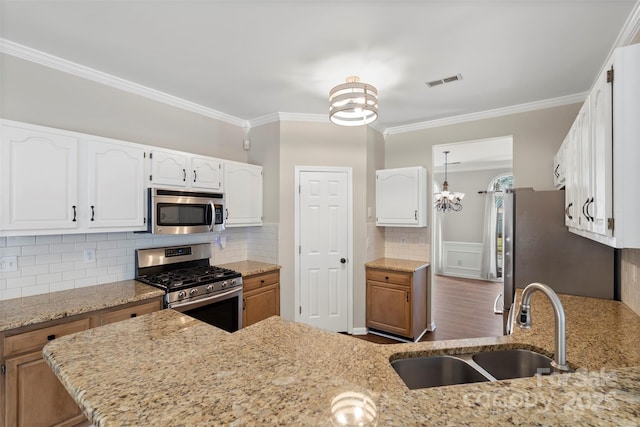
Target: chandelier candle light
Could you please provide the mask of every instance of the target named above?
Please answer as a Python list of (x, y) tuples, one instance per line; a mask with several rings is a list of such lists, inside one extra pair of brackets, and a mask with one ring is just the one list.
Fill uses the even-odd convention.
[(329, 93), (329, 115), (330, 121), (336, 124), (344, 126), (356, 126), (369, 124), (376, 120), (378, 115), (378, 97), (377, 90), (374, 86), (365, 83), (361, 83), (359, 77), (355, 76), (351, 76), (346, 78), (346, 83), (335, 86)]
[(442, 186), (442, 192), (435, 194), (435, 209), (442, 212), (454, 211), (456, 212), (462, 209), (461, 201), (464, 197), (465, 193), (455, 192), (450, 192), (448, 188), (447, 175), (447, 164), (448, 166), (447, 157), (449, 151), (444, 151), (445, 157), (445, 179)]

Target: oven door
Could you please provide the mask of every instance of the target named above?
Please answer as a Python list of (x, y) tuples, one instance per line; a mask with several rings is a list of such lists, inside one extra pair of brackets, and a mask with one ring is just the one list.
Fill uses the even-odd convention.
[(242, 287), (229, 290), (208, 297), (186, 302), (184, 301), (170, 303), (167, 307), (188, 315), (211, 325), (230, 332), (234, 332), (242, 328)]

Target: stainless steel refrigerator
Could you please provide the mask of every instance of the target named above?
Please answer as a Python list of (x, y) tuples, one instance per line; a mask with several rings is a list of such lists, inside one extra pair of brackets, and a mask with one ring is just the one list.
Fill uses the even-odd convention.
[(513, 310), (513, 303), (516, 288), (523, 288), (533, 282), (545, 283), (559, 293), (609, 299), (617, 299), (616, 282), (615, 276), (617, 259), (615, 249), (571, 233), (564, 224), (564, 191), (535, 191), (529, 188), (507, 190), (504, 195), (503, 213), (504, 225), (504, 262), (503, 317), (505, 328), (504, 332), (508, 333), (509, 315)]

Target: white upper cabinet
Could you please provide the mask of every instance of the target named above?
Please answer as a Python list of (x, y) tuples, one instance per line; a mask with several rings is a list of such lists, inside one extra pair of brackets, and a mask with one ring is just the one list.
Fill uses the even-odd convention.
[(150, 181), (153, 186), (162, 187), (162, 186), (179, 187), (185, 189), (202, 189), (219, 191), (223, 191), (223, 162), (219, 159), (208, 157), (192, 155), (188, 153), (171, 150), (156, 148), (152, 148), (150, 155), (151, 172)]
[(135, 144), (40, 126), (4, 120), (2, 124), (0, 175), (2, 182), (0, 235), (23, 235), (91, 232), (104, 231), (145, 231), (145, 201), (144, 182), (145, 152), (144, 147)]
[(221, 161), (217, 159), (205, 157), (194, 156), (191, 160), (191, 187), (221, 191), (223, 190), (223, 165)]
[(635, 196), (640, 178), (640, 119), (640, 48), (640, 44), (616, 49), (604, 72), (599, 76), (564, 142), (566, 170), (566, 224), (572, 232), (616, 248), (640, 248), (640, 199)]
[(566, 183), (566, 161), (565, 154), (567, 145), (565, 140), (561, 146), (554, 158), (554, 163), (553, 178), (554, 186), (558, 189), (564, 188)]
[(157, 148), (153, 148), (150, 153), (150, 180), (153, 185), (162, 186), (188, 187), (190, 183), (188, 178), (190, 165), (188, 154), (171, 150), (166, 150)]
[(381, 226), (416, 227), (427, 227), (426, 169), (420, 166), (412, 167), (378, 170), (376, 172), (376, 225)]
[(55, 229), (68, 230), (78, 228), (79, 203), (78, 190), (78, 138), (65, 132), (15, 122), (3, 121), (1, 133), (1, 198), (2, 207), (0, 212), (2, 230), (34, 230)]
[(263, 170), (262, 166), (232, 162), (229, 162), (224, 164), (224, 176), (225, 194), (224, 198), (225, 218), (225, 226), (229, 227), (248, 226), (257, 226), (262, 225), (263, 203)]
[(118, 141), (95, 137), (86, 140), (86, 162), (82, 163), (87, 186), (87, 199), (83, 211), (86, 218), (86, 223), (88, 228), (117, 227), (132, 227), (141, 229), (145, 228), (145, 187), (144, 183), (145, 165), (145, 147), (130, 143), (125, 143)]

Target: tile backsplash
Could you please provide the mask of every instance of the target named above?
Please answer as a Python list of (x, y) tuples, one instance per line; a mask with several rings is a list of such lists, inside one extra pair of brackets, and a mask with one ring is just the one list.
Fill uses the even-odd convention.
[(430, 261), (430, 235), (426, 227), (421, 228), (403, 227), (379, 227), (372, 223), (367, 223), (367, 261), (372, 261), (382, 257), (403, 259), (421, 261)]
[[(133, 233), (105, 233), (10, 237), (0, 237), (0, 257), (17, 256), (17, 272), (0, 272), (0, 300), (22, 297), (89, 286), (134, 278), (135, 271), (134, 250), (141, 248), (210, 242), (213, 246), (212, 264), (220, 264), (248, 259), (277, 264), (278, 250), (278, 224), (266, 224), (261, 227), (231, 228), (219, 233), (170, 236)], [(95, 261), (88, 263), (84, 262), (84, 249), (95, 249)]]

